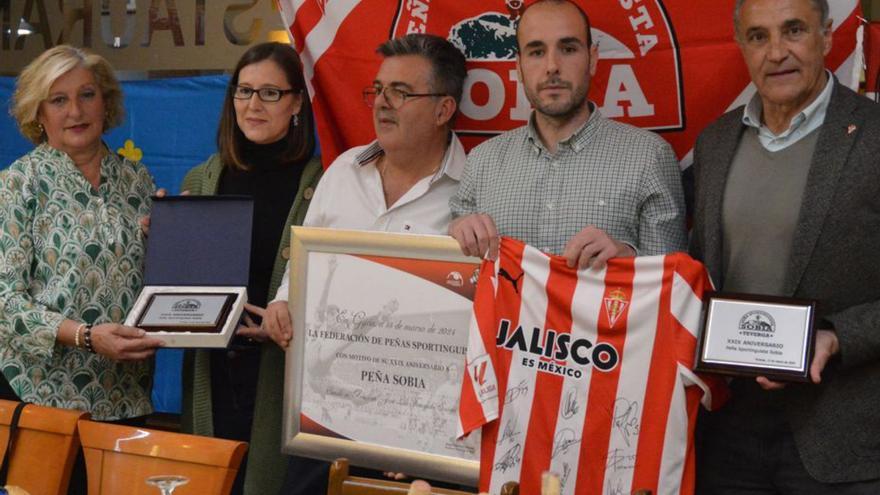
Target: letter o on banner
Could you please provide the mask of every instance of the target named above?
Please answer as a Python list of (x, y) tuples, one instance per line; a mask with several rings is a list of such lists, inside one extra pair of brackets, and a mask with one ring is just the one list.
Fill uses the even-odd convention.
[[(505, 90), (504, 83), (500, 76), (494, 72), (486, 69), (470, 69), (468, 73), (463, 92), (461, 107), (462, 114), (471, 119), (480, 121), (489, 120), (498, 116), (504, 107), (505, 99)], [(474, 86), (479, 84), (486, 86), (488, 93), (488, 100), (483, 105), (477, 105), (474, 101), (473, 96)]]

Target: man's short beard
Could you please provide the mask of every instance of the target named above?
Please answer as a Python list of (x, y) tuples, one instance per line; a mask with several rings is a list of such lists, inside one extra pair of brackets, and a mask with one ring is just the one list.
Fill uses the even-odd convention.
[(541, 104), (538, 98), (533, 95), (527, 93), (528, 98), (536, 112), (556, 120), (566, 121), (578, 114), (587, 103), (587, 97), (586, 90), (572, 94), (572, 98), (569, 104), (560, 107), (558, 102), (546, 104)]

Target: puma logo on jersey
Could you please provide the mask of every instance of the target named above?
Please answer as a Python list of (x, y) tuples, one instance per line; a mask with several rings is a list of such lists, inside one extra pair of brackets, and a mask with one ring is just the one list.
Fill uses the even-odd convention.
[(517, 278), (512, 277), (504, 268), (500, 268), (498, 274), (501, 277), (507, 280), (512, 284), (516, 294), (519, 294), (518, 284), (524, 275), (522, 272)]

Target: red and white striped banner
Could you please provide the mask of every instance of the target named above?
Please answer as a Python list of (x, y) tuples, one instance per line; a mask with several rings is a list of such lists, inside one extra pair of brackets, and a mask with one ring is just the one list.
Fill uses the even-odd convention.
[(866, 28), (865, 44), (866, 72), (865, 76), (866, 88), (866, 95), (876, 100), (880, 94), (880, 22), (872, 22)]
[[(383, 41), (412, 32), (427, 32), (446, 37), (467, 54), (469, 75), (457, 128), (467, 149), (488, 137), (525, 124), (530, 108), (515, 72), (515, 22), (522, 0), (278, 0), (282, 16), (305, 63), (306, 77), (314, 106), (325, 165), (346, 149), (374, 139), (370, 110), (363, 104), (360, 91), (371, 83), (382, 60), (374, 51)], [(578, 1), (585, 6), (591, 18), (594, 38), (600, 43), (600, 67), (592, 83), (590, 97), (606, 116), (658, 132), (669, 141), (686, 166), (697, 135), (706, 125), (726, 111), (746, 102), (755, 92), (733, 36), (732, 15), (734, 0), (695, 3), (690, 0), (612, 0), (597, 2)], [(856, 35), (861, 10), (859, 0), (830, 0), (834, 34), (833, 48), (826, 61), (843, 83), (855, 87), (859, 82), (853, 75), (859, 62)]]

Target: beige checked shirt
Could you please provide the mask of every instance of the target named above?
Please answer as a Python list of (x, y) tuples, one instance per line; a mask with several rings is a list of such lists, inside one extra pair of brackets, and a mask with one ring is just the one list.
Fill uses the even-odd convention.
[(533, 115), (528, 125), (502, 134), (473, 149), (469, 155), (459, 191), (449, 202), (454, 217), (475, 213), (485, 213), (492, 217), (502, 235), (519, 239), (548, 253), (561, 254), (567, 241), (586, 226), (593, 225), (617, 240), (632, 245), (640, 255), (653, 255), (686, 250), (685, 209), (678, 163), (670, 146), (656, 134), (603, 118), (591, 103), (593, 110), (587, 122), (569, 138), (559, 143), (556, 154), (552, 154), (545, 148), (536, 134)]

